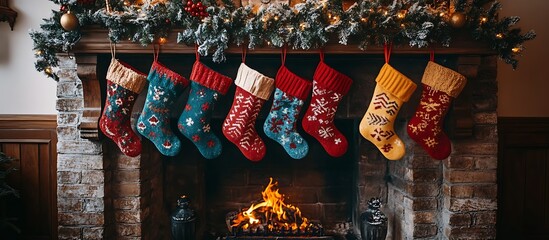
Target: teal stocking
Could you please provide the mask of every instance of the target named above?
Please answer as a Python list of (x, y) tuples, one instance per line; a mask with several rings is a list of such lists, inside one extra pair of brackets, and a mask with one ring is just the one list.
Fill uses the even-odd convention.
[(208, 159), (212, 159), (217, 157), (221, 154), (222, 148), (221, 142), (217, 136), (211, 132), (210, 121), (212, 110), (220, 95), (225, 95), (232, 83), (231, 79), (212, 70), (200, 62), (196, 60), (191, 75), (191, 88), (185, 108), (178, 121), (178, 127), (182, 134), (193, 142), (203, 156)]
[(172, 131), (170, 125), (170, 108), (188, 84), (188, 80), (159, 63), (155, 61), (152, 66), (148, 76), (149, 84), (145, 105), (137, 123), (137, 129), (139, 133), (154, 143), (156, 147), (163, 155), (170, 156), (175, 156), (180, 150), (180, 141)]
[(296, 122), (302, 107), (311, 90), (311, 82), (307, 81), (292, 73), (283, 65), (277, 73), (275, 82), (276, 90), (275, 89), (273, 104), (264, 126), (264, 131), (267, 136), (281, 144), (287, 153), (294, 159), (300, 159), (306, 156), (308, 152), (308, 144), (296, 130)]

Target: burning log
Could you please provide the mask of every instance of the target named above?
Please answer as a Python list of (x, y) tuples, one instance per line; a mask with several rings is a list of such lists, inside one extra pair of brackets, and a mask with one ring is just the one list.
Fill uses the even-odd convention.
[(226, 215), (226, 224), (233, 236), (323, 236), (323, 229), (321, 224), (317, 222), (312, 222), (302, 216), (299, 208), (290, 204), (284, 203), (284, 195), (280, 194), (277, 188), (277, 182), (273, 183), (273, 179), (271, 177), (269, 184), (262, 193), (263, 201), (252, 205), (250, 207), (239, 212), (231, 212)]

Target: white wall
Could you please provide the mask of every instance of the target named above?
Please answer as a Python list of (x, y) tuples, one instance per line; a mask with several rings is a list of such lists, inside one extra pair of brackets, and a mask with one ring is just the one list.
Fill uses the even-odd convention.
[(54, 80), (48, 78), (42, 73), (37, 72), (34, 67), (34, 52), (32, 49), (32, 40), (28, 33), (30, 28), (38, 29), (42, 19), (50, 16), (50, 9), (56, 8), (56, 5), (49, 1), (43, 0), (9, 0), (9, 7), (18, 12), (13, 32), (11, 31), (8, 22), (0, 22), (0, 114), (55, 114), (56, 84)]
[(537, 39), (525, 43), (526, 49), (523, 56), (519, 58), (519, 66), (517, 70), (513, 71), (511, 67), (500, 61), (498, 65), (498, 80), (499, 90), (498, 115), (505, 117), (549, 117), (549, 84), (548, 69), (549, 45), (549, 16), (548, 12), (549, 6), (549, 1), (545, 0), (530, 0), (526, 1), (512, 0), (499, 0), (504, 5), (500, 16), (507, 16), (516, 15), (521, 17), (520, 27), (524, 30), (534, 29), (537, 34)]
[[(14, 31), (10, 31), (7, 22), (0, 22), (0, 114), (55, 114), (56, 83), (34, 69), (34, 53), (32, 49), (32, 41), (28, 34), (28, 29), (32, 28), (37, 29), (43, 18), (48, 17), (50, 13), (49, 9), (58, 8), (52, 2), (44, 0), (35, 1), (31, 0), (11, 0), (9, 6), (19, 12)], [(531, 0), (527, 1), (509, 0), (500, 0), (503, 5), (502, 16), (517, 15), (523, 17), (520, 26), (524, 29), (535, 29), (538, 34), (536, 39), (527, 43), (524, 55), (520, 59), (519, 70), (513, 71), (511, 67), (501, 62), (498, 67), (499, 95), (498, 115), (503, 116), (516, 116), (549, 117), (549, 80), (543, 68), (549, 55), (549, 49), (546, 45), (549, 41), (549, 15), (547, 11), (549, 7), (549, 0)]]

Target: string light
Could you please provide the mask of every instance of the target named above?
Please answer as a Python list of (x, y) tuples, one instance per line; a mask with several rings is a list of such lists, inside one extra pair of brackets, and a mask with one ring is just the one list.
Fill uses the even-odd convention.
[(43, 54), (43, 51), (41, 50), (36, 50), (35, 53), (35, 55), (39, 56)]
[(503, 38), (503, 34), (501, 33), (499, 33), (494, 36), (498, 39), (502, 39)]
[(480, 19), (480, 23), (486, 23), (488, 20), (488, 18), (486, 17), (481, 17)]
[(51, 75), (53, 72), (52, 68), (49, 66), (44, 69), (44, 70), (46, 74)]
[(368, 18), (362, 17), (361, 20), (363, 22), (367, 22), (368, 20)]
[(167, 38), (163, 37), (160, 37), (158, 41), (158, 43), (162, 45), (163, 44), (167, 43)]
[(300, 24), (300, 29), (303, 30), (306, 28), (306, 24), (307, 23), (303, 22), (301, 23)]
[(513, 49), (512, 47), (512, 52), (515, 53), (519, 53), (523, 50), (522, 49), (521, 47), (514, 47)]
[(273, 20), (274, 19), (276, 21), (280, 20), (279, 19), (279, 17), (278, 16), (274, 16)]
[(397, 17), (398, 19), (402, 19), (405, 18), (407, 12), (405, 11), (407, 10), (402, 10), (397, 13)]

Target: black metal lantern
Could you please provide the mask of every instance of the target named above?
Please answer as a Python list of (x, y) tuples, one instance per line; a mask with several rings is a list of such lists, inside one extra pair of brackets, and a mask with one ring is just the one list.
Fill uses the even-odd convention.
[(365, 212), (361, 214), (361, 224), (360, 228), (362, 240), (385, 240), (387, 233), (387, 219), (383, 212), (380, 210), (381, 204), (381, 200), (378, 198), (373, 198), (368, 201), (368, 208)]
[(190, 200), (186, 195), (182, 195), (177, 201), (177, 206), (176, 210), (171, 214), (171, 220), (172, 240), (195, 240), (195, 223), (196, 217), (194, 211), (189, 206)]

